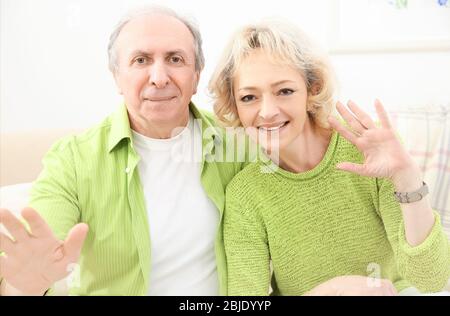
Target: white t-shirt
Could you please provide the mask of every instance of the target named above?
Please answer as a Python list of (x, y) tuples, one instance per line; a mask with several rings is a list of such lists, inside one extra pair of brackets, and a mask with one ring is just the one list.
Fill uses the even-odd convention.
[(152, 139), (132, 131), (135, 148), (141, 159), (138, 165), (139, 174), (143, 188), (148, 216), (151, 245), (151, 258), (150, 281), (148, 295), (188, 295), (196, 296), (219, 295), (219, 287), (214, 246), (219, 220), (219, 212), (207, 195), (200, 181), (202, 150), (202, 137), (200, 129), (191, 113), (189, 123), (176, 137), (168, 139)]

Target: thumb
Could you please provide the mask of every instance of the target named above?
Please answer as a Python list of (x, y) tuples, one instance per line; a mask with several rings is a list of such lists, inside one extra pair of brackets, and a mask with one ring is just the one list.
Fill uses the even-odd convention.
[(346, 162), (342, 162), (344, 163), (338, 163), (336, 167), (338, 169), (349, 172), (364, 176), (365, 174), (364, 168), (363, 165), (359, 164), (352, 163)]
[(80, 255), (83, 244), (88, 232), (89, 228), (87, 224), (81, 223), (76, 225), (70, 230), (66, 239), (64, 243), (64, 250), (70, 262), (77, 262)]

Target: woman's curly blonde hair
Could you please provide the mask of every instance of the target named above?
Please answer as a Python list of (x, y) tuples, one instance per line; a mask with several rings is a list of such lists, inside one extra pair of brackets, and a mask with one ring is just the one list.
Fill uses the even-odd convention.
[(214, 111), (220, 122), (225, 126), (237, 127), (242, 125), (238, 116), (233, 89), (234, 77), (241, 62), (250, 52), (256, 49), (261, 49), (276, 63), (286, 64), (298, 70), (304, 79), (308, 90), (307, 111), (313, 122), (324, 128), (330, 128), (327, 119), (334, 108), (334, 98), (336, 93), (334, 72), (326, 55), (299, 29), (294, 25), (276, 20), (264, 20), (260, 23), (245, 26), (239, 29), (230, 40), (210, 80), (208, 89), (214, 101)]

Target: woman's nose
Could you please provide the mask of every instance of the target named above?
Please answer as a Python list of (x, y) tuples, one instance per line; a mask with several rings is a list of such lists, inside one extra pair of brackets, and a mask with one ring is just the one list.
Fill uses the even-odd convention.
[(279, 114), (279, 110), (274, 99), (269, 97), (263, 97), (263, 99), (261, 103), (261, 107), (259, 112), (259, 116), (263, 119), (267, 121), (268, 121), (275, 117)]

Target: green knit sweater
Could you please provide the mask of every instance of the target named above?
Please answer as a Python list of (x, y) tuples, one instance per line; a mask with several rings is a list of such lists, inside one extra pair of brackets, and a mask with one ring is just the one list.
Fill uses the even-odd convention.
[[(327, 280), (340, 275), (364, 275), (390, 279), (399, 291), (412, 285), (424, 292), (440, 291), (450, 277), (450, 248), (448, 240), (442, 230), (439, 215), (435, 213), (435, 225), (426, 240), (414, 248), (406, 242), (401, 210), (393, 196), (394, 188), (390, 181), (375, 178), (363, 177), (336, 169), (336, 164), (345, 161), (362, 163), (363, 157), (354, 146), (334, 131), (323, 160), (311, 171), (295, 174), (279, 168), (273, 173), (261, 173), (263, 163), (251, 163), (233, 179), (227, 187), (226, 208), (224, 219), (224, 241), (227, 259), (228, 279), (228, 295), (268, 295), (270, 281), (276, 295), (301, 295)], [(270, 262), (274, 269), (271, 277)]]

